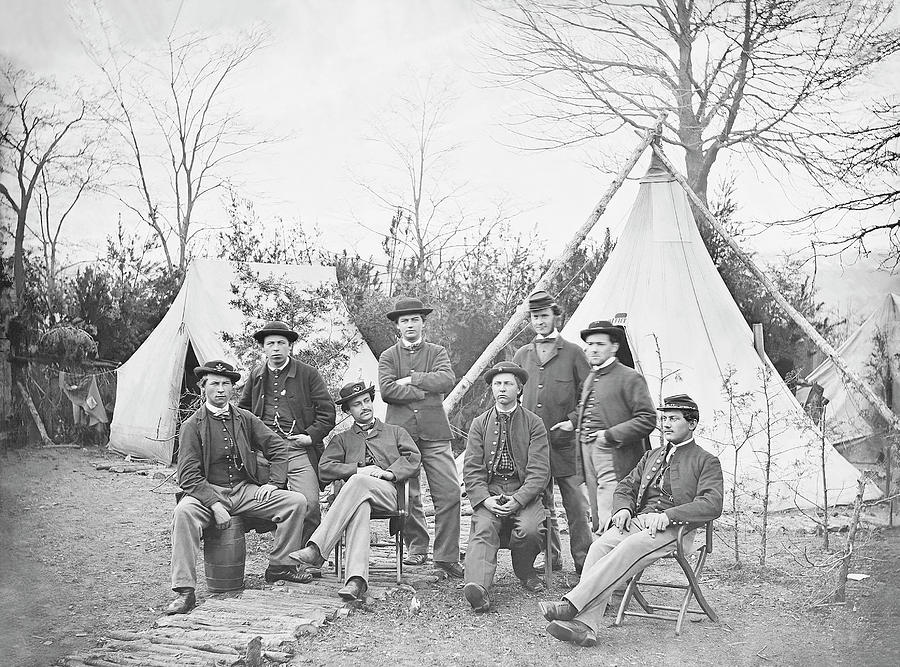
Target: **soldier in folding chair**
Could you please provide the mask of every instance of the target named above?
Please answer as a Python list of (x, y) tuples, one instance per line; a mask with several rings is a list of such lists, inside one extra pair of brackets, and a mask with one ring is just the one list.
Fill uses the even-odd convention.
[(344, 587), (340, 589), (339, 596), (348, 601), (363, 600), (367, 589), (369, 569), (370, 537), (369, 523), (373, 510), (395, 510), (398, 506), (398, 492), (396, 484), (409, 479), (419, 471), (421, 456), (410, 435), (401, 427), (385, 424), (375, 417), (373, 411), (374, 387), (360, 380), (343, 385), (337, 404), (354, 418), (354, 425), (334, 436), (325, 449), (319, 463), (319, 477), (323, 483), (341, 480), (345, 482), (322, 521), (303, 548), (289, 555), (304, 567), (322, 567), (324, 555), (334, 548), (345, 532), (347, 560)]
[[(559, 601), (540, 602), (544, 618), (551, 621), (546, 630), (552, 637), (584, 646), (594, 646), (611, 593), (623, 583), (638, 574), (648, 565), (676, 549), (676, 540), (682, 539), (682, 556), (693, 539), (693, 529), (720, 516), (723, 502), (723, 478), (719, 460), (695, 443), (693, 433), (699, 420), (699, 410), (695, 401), (685, 394), (665, 398), (662, 408), (661, 428), (668, 445), (647, 452), (628, 476), (621, 481), (615, 491), (611, 526), (591, 545), (579, 584)], [(698, 588), (693, 588), (698, 600), (704, 600)]]

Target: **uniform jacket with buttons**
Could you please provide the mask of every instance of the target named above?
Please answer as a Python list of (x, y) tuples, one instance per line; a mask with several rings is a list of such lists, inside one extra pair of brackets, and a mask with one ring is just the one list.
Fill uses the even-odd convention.
[[(288, 452), (285, 442), (265, 425), (260, 419), (248, 411), (231, 406), (235, 430), (235, 442), (249, 480), (257, 484), (268, 483), (283, 489), (286, 483)], [(210, 507), (221, 499), (205, 477), (211, 462), (211, 449), (207, 442), (210, 416), (205, 405), (201, 407), (183, 422), (179, 432), (177, 476), (178, 484), (184, 493), (195, 498), (205, 506)], [(263, 469), (258, 467), (257, 451), (270, 463), (267, 479), (263, 479)]]
[[(523, 507), (535, 500), (546, 488), (550, 479), (549, 448), (546, 428), (539, 416), (520, 406), (512, 414), (509, 425), (509, 440), (520, 486), (512, 495)], [(490, 471), (500, 448), (496, 406), (474, 419), (469, 431), (464, 459), (463, 479), (468, 497), (473, 508), (484, 502), (489, 496)]]
[[(720, 517), (723, 506), (723, 476), (719, 459), (692, 441), (679, 447), (669, 463), (669, 475), (675, 506), (664, 511), (671, 522), (704, 522)], [(645, 454), (628, 476), (619, 482), (613, 498), (613, 514), (622, 509), (628, 509), (632, 516), (641, 513), (648, 486), (664, 464), (666, 447), (658, 447)]]
[[(455, 377), (447, 351), (442, 346), (424, 341), (417, 355), (424, 355), (424, 370), (410, 372), (410, 353), (399, 340), (395, 345), (385, 350), (379, 358), (379, 388), (382, 399), (387, 405), (385, 422), (405, 428), (413, 438), (428, 441), (446, 441), (451, 439), (450, 425), (443, 404), (444, 395), (453, 389)], [(396, 380), (408, 376), (412, 379), (409, 385), (398, 385)]]
[(368, 433), (355, 424), (348, 429), (335, 435), (326, 447), (319, 464), (319, 473), (322, 483), (347, 479), (357, 472), (360, 465), (364, 465), (367, 445), (378, 466), (393, 473), (398, 482), (412, 477), (419, 469), (421, 460), (419, 451), (409, 434), (402, 428), (381, 422), (377, 418), (374, 426)]
[[(336, 409), (323, 379), (315, 368), (297, 359), (291, 357), (283, 373), (284, 381), (284, 396), (293, 413), (291, 418), (297, 418), (297, 433), (306, 433), (312, 440), (312, 445), (306, 447), (312, 465), (316, 466), (323, 449), (323, 440), (334, 427), (336, 420)], [(267, 385), (269, 373), (267, 363), (262, 363), (253, 369), (244, 386), (238, 406), (262, 418), (265, 404), (265, 389)]]
[(512, 360), (528, 372), (529, 378), (523, 389), (522, 405), (541, 417), (549, 435), (551, 472), (553, 476), (564, 477), (583, 474), (580, 464), (580, 452), (574, 432), (551, 428), (558, 423), (569, 420), (575, 425), (578, 418), (577, 407), (581, 389), (590, 371), (590, 366), (583, 350), (577, 345), (564, 339), (558, 334), (555, 345), (546, 361), (541, 363), (535, 341), (521, 347), (515, 354)]

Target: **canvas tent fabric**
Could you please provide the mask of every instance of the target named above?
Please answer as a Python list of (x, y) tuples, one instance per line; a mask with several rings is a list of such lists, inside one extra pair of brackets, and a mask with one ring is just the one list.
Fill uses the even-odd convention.
[[(657, 405), (664, 396), (687, 392), (698, 401), (701, 413), (698, 441), (721, 459), (727, 490), (735, 484), (746, 510), (757, 506), (763, 486), (763, 469), (767, 451), (766, 412), (771, 414), (772, 483), (769, 508), (774, 510), (821, 505), (822, 483), (819, 460), (820, 435), (795, 398), (767, 360), (760, 357), (754, 347), (752, 333), (711, 260), (694, 221), (686, 193), (655, 156), (647, 174), (641, 181), (633, 208), (610, 257), (561, 333), (569, 340), (580, 341), (579, 332), (591, 322), (624, 313), (629, 344)], [(854, 499), (859, 472), (827, 443), (826, 464), (830, 503), (847, 503)], [(727, 377), (741, 401), (730, 401), (723, 395), (723, 383)], [(659, 435), (652, 435), (655, 447)]]
[[(879, 306), (853, 334), (836, 351), (849, 366), (883, 398), (891, 401), (890, 408), (900, 415), (900, 373), (896, 372), (898, 355), (900, 355), (900, 294), (888, 293)], [(831, 360), (827, 360), (809, 374), (806, 382), (819, 384), (823, 389), (823, 395), (829, 401), (826, 408), (826, 430), (837, 444), (870, 437), (875, 434), (872, 426), (873, 418), (880, 420), (875, 409), (866, 398), (847, 381)], [(888, 364), (892, 364), (895, 370), (891, 375), (891, 397), (887, 397), (882, 378), (887, 374), (880, 372)]]
[[(250, 369), (240, 367), (234, 351), (223, 341), (222, 332), (240, 335), (243, 329), (243, 316), (232, 304), (231, 285), (239, 280), (234, 265), (224, 260), (198, 259), (191, 263), (184, 282), (170, 309), (153, 332), (117, 372), (116, 406), (110, 430), (110, 450), (169, 464), (172, 458), (186, 357), (190, 345), (200, 363), (216, 359), (228, 361), (240, 369), (245, 380)], [(342, 380), (366, 379), (373, 382), (377, 377), (377, 360), (350, 319), (342, 303), (334, 312), (322, 313), (315, 327), (318, 335), (349, 341), (350, 359)], [(261, 278), (272, 278), (289, 281), (302, 290), (337, 283), (334, 268), (315, 265), (252, 264), (249, 268)], [(376, 392), (376, 414), (383, 418), (385, 409)]]

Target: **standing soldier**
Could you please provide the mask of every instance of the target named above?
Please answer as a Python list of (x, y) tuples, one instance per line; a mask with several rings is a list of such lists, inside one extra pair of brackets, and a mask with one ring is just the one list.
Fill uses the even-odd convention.
[(646, 381), (637, 371), (619, 362), (616, 356), (624, 336), (623, 330), (608, 321), (596, 321), (580, 332), (592, 370), (583, 387), (578, 416), (578, 434), (589, 492), (593, 529), (597, 531), (605, 526), (610, 516), (613, 498), (618, 482), (626, 477), (649, 448), (648, 436), (656, 426), (656, 414)]
[[(442, 404), (445, 394), (454, 387), (455, 378), (448, 354), (444, 347), (424, 340), (425, 317), (433, 311), (416, 298), (400, 298), (392, 311), (385, 315), (397, 326), (399, 341), (381, 354), (379, 361), (379, 383), (382, 400), (387, 404), (386, 423), (401, 426), (409, 432), (421, 453), (421, 463), (426, 475), (435, 509), (435, 540), (433, 554), (434, 564), (453, 578), (462, 578), (464, 573), (459, 561), (460, 515), (460, 487), (450, 443), (451, 435), (449, 422)], [(403, 563), (410, 565), (422, 565), (426, 562), (429, 540), (420, 494), (419, 474), (410, 479), (410, 500), (408, 528), (405, 532), (409, 554)]]
[(588, 523), (588, 507), (584, 492), (578, 445), (574, 434), (579, 394), (590, 369), (585, 353), (576, 345), (562, 338), (557, 329), (556, 322), (561, 310), (547, 291), (538, 290), (529, 297), (530, 322), (535, 334), (534, 340), (516, 351), (513, 361), (525, 370), (531, 379), (525, 386), (522, 401), (523, 406), (541, 417), (549, 435), (551, 476), (545, 496), (545, 505), (550, 508), (552, 529), (551, 542), (552, 553), (545, 556), (552, 559), (552, 570), (562, 570), (561, 545), (553, 499), (554, 479), (559, 489), (569, 526), (570, 548), (576, 572), (580, 574), (591, 542), (591, 535)]
[(273, 320), (252, 335), (266, 355), (266, 363), (258, 365), (252, 370), (244, 386), (239, 407), (250, 410), (285, 441), (288, 447), (287, 489), (303, 494), (307, 502), (307, 512), (304, 524), (301, 544), (305, 544), (320, 522), (318, 464), (324, 446), (322, 441), (335, 426), (336, 410), (324, 381), (316, 369), (291, 356), (291, 346), (300, 336), (283, 322)]

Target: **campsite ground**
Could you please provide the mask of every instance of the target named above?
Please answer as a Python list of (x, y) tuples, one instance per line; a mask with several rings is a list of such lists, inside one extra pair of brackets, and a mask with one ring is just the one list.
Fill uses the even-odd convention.
[[(455, 585), (444, 581), (416, 593), (422, 607), (417, 615), (408, 614), (411, 592), (399, 589), (300, 643), (293, 664), (328, 665), (424, 664), (428, 665), (549, 664), (592, 665), (660, 664), (761, 665), (898, 665), (900, 656), (900, 530), (867, 527), (853, 571), (872, 575), (864, 581), (850, 584), (846, 606), (810, 607), (824, 592), (821, 573), (799, 564), (797, 555), (805, 550), (813, 561), (821, 560), (820, 538), (805, 531), (800, 522), (785, 517), (773, 530), (769, 567), (734, 569), (722, 543), (718, 541), (704, 578), (706, 591), (724, 623), (688, 623), (680, 639), (673, 636), (671, 626), (630, 618), (623, 627), (604, 630), (599, 648), (583, 649), (558, 642), (547, 635), (536, 605), (541, 596), (522, 592), (510, 570), (508, 555), (501, 555), (496, 611), (480, 617), (470, 613)], [(75, 650), (95, 644), (108, 628), (139, 629), (150, 625), (170, 596), (167, 586), (171, 486), (150, 476), (99, 471), (91, 464), (105, 457), (94, 450), (13, 450), (0, 457), (0, 665), (49, 665)], [(567, 572), (556, 578), (552, 593), (556, 598), (574, 578), (567, 561)], [(247, 572), (259, 573), (265, 563), (257, 542)]]

